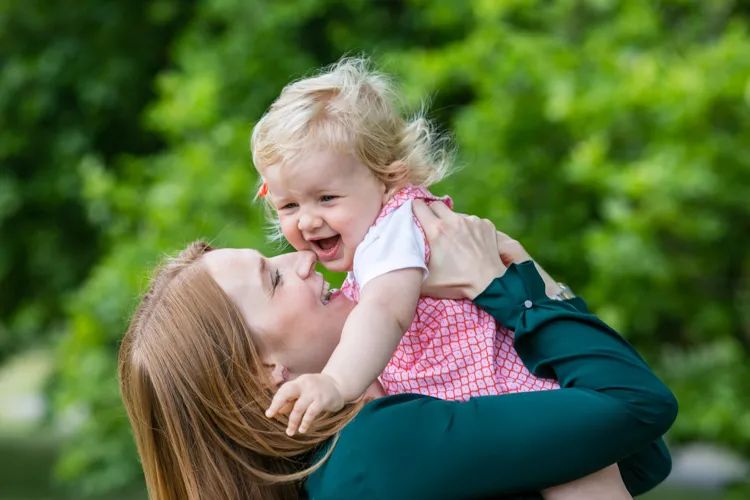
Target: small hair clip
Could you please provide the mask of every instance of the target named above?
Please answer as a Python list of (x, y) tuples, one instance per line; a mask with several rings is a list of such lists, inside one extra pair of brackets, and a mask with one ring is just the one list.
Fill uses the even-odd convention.
[(256, 195), (257, 198), (264, 198), (267, 196), (268, 192), (268, 186), (264, 178), (262, 182), (262, 183), (257, 192)]

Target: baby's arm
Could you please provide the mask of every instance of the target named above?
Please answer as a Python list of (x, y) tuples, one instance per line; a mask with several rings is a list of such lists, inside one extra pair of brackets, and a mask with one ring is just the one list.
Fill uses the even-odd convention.
[(304, 434), (318, 414), (323, 411), (337, 411), (348, 401), (354, 400), (362, 394), (384, 369), (403, 335), (413, 320), (422, 282), (424, 270), (417, 268), (408, 268), (389, 272), (370, 280), (361, 291), (359, 302), (347, 318), (339, 344), (321, 373), (303, 375), (283, 385), (276, 394), (266, 414), (271, 418), (293, 400), (297, 400), (289, 416), (287, 432), (291, 436), (298, 430)]
[(331, 376), (337, 384), (345, 401), (353, 400), (360, 396), (384, 369), (403, 335), (412, 323), (424, 273), (421, 269), (411, 268), (390, 272), (374, 279), (365, 286), (360, 295), (360, 301), (347, 318), (339, 344), (321, 373)]

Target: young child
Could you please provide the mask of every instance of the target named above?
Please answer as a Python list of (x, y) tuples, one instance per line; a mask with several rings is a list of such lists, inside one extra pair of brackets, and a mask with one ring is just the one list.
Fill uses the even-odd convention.
[(423, 117), (406, 122), (394, 109), (391, 87), (385, 76), (369, 71), (365, 61), (345, 58), (327, 72), (288, 85), (255, 127), (252, 138), (253, 161), (264, 181), (258, 194), (268, 199), (278, 217), (281, 233), (298, 250), (312, 250), (327, 269), (350, 272), (341, 290), (357, 304), (345, 325), (340, 342), (321, 374), (308, 378), (297, 394), (287, 394), (293, 387), (282, 387), (268, 413), (273, 414), (287, 399), (297, 399), (294, 411), (305, 413), (300, 430), (304, 432), (318, 412), (338, 409), (344, 402), (358, 398), (378, 376), (386, 394), (418, 393), (444, 399), (463, 400), (476, 396), (559, 388), (554, 380), (536, 378), (524, 366), (514, 350), (512, 333), (496, 324), (493, 318), (468, 300), (442, 300), (420, 296), (421, 283), (426, 276), (430, 250), (410, 205), (413, 199), (438, 200), (425, 187), (443, 178), (448, 168), (449, 156)]
[[(445, 177), (450, 157), (423, 117), (406, 122), (395, 110), (390, 84), (383, 75), (368, 70), (366, 60), (344, 59), (321, 74), (289, 84), (254, 128), (251, 144), (254, 163), (263, 180), (258, 195), (268, 201), (281, 233), (296, 250), (312, 250), (328, 270), (349, 272), (340, 292), (357, 303), (346, 321), (339, 343), (321, 374), (307, 374), (282, 384), (266, 414), (271, 418), (293, 401), (287, 433), (305, 432), (319, 412), (338, 410), (346, 402), (360, 397), (376, 379), (387, 394), (418, 393), (448, 400), (463, 400), (479, 396), (560, 388), (556, 381), (536, 377), (528, 371), (513, 348), (513, 334), (468, 300), (445, 300), (419, 296), (421, 285), (426, 276), (430, 248), (410, 205), (414, 199), (438, 201), (425, 187)], [(582, 491), (607, 491), (606, 498), (629, 498), (615, 465), (584, 478), (544, 491), (546, 499), (579, 498)], [(330, 299), (330, 293), (321, 297), (323, 303)], [(449, 197), (441, 200), (451, 206)]]

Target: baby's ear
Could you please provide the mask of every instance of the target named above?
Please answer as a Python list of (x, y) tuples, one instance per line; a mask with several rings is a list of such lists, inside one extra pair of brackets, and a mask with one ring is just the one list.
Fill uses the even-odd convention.
[(397, 160), (388, 165), (388, 178), (385, 184), (386, 187), (384, 195), (384, 203), (388, 201), (392, 195), (404, 187), (408, 182), (408, 169), (405, 163), (401, 160)]

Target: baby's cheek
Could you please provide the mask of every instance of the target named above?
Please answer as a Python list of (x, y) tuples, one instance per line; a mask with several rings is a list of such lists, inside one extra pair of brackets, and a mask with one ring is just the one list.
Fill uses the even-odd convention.
[(294, 222), (286, 222), (282, 219), (280, 222), (281, 230), (283, 235), (289, 244), (293, 246), (297, 250), (304, 250), (309, 249), (309, 246), (302, 236), (301, 233)]
[(345, 238), (350, 246), (357, 247), (364, 239), (371, 225), (366, 218), (362, 217), (360, 218), (351, 218), (344, 223), (344, 227), (347, 228)]

